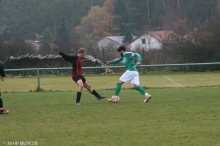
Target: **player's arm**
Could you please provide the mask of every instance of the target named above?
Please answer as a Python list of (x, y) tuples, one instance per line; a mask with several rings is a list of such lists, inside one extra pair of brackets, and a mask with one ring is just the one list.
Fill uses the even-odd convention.
[(75, 61), (76, 59), (77, 61), (78, 56), (74, 55), (68, 55), (62, 52), (61, 52), (58, 54), (62, 56), (63, 59), (64, 57), (64, 60), (69, 62), (74, 63)]
[(107, 64), (116, 64), (122, 61), (124, 59), (121, 57), (110, 61), (107, 61)]
[(138, 53), (133, 53), (132, 56), (133, 56), (137, 59), (136, 66), (139, 66), (141, 64), (142, 58)]

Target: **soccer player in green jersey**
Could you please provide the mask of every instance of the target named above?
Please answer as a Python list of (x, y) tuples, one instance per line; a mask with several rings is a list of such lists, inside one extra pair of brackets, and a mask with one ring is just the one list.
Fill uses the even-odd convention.
[[(148, 102), (151, 97), (151, 95), (147, 93), (145, 89), (143, 89), (140, 85), (138, 69), (135, 67), (140, 65), (142, 60), (141, 56), (137, 53), (129, 52), (124, 51), (127, 49), (123, 46), (120, 46), (117, 51), (120, 53), (121, 57), (110, 61), (107, 61), (107, 64), (116, 64), (120, 62), (122, 62), (125, 64), (126, 68), (126, 70), (120, 78), (116, 86), (116, 88), (114, 94), (111, 98), (112, 99), (107, 99), (111, 102), (117, 102), (119, 98), (119, 96), (118, 96), (121, 89), (122, 84), (129, 81), (133, 84), (135, 89), (141, 93), (143, 96), (144, 94), (144, 101), (145, 103)], [(137, 59), (137, 61), (135, 65), (134, 57), (138, 58)]]

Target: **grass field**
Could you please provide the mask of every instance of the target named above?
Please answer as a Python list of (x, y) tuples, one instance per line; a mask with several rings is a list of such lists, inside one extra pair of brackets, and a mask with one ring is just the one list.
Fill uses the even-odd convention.
[[(140, 77), (141, 85), (146, 88), (153, 88), (176, 87), (190, 87), (213, 86), (220, 86), (220, 72), (205, 72), (201, 73), (155, 73), (141, 74)], [(35, 91), (37, 88), (37, 77), (8, 77), (4, 82), (0, 82), (0, 87), (2, 88), (2, 92), (24, 92)], [(73, 91), (77, 90), (77, 86), (75, 84), (72, 80), (70, 76), (41, 76), (40, 81), (42, 89), (46, 91)], [(121, 74), (112, 75), (108, 75), (104, 76), (98, 75), (99, 76), (93, 75), (89, 75), (85, 76), (86, 78), (93, 88), (100, 90), (114, 89), (117, 82)], [(122, 88), (132, 88), (131, 83), (125, 83)]]
[[(220, 120), (220, 108), (219, 104), (220, 92), (220, 72), (210, 72), (208, 73), (170, 73), (164, 74), (160, 73), (154, 74), (145, 74), (141, 75), (141, 83), (147, 90), (152, 95), (152, 99), (147, 103), (143, 103), (143, 97), (136, 91), (132, 89), (130, 84), (125, 84), (121, 90), (119, 103), (109, 103), (107, 99), (98, 101), (88, 92), (84, 91), (82, 95), (81, 106), (75, 106), (75, 96), (77, 87), (70, 77), (41, 77), (41, 88), (47, 92), (28, 92), (36, 90), (37, 79), (33, 77), (18, 78), (20, 77), (8, 78), (1, 85), (3, 93), (4, 106), (10, 110), (9, 115), (0, 115), (0, 145), (8, 145), (12, 142), (18, 142), (35, 141), (41, 146), (140, 146), (220, 146), (220, 130), (219, 126)], [(120, 75), (110, 75), (106, 76), (85, 76), (90, 84), (99, 92), (110, 97), (113, 93), (115, 84)]]

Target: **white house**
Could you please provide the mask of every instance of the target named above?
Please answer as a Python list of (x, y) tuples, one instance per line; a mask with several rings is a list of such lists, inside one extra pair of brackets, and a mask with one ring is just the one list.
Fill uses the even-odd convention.
[(173, 39), (172, 37), (174, 33), (173, 31), (149, 31), (134, 40), (132, 42), (128, 47), (131, 51), (139, 50), (143, 50), (144, 49), (146, 51), (153, 49), (161, 49), (165, 43), (170, 43)]
[[(111, 47), (111, 48), (115, 49), (122, 45), (123, 45), (123, 41), (125, 36), (107, 36), (103, 38), (104, 39), (99, 40), (97, 44), (98, 48), (103, 49), (103, 48), (107, 48)], [(133, 36), (133, 40), (137, 38), (136, 36)]]

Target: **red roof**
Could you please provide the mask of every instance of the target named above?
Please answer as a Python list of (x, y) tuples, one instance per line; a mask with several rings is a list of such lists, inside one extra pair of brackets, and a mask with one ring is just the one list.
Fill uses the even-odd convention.
[(147, 33), (149, 34), (158, 40), (162, 42), (167, 42), (172, 40), (172, 35), (174, 35), (174, 31), (148, 31)]

